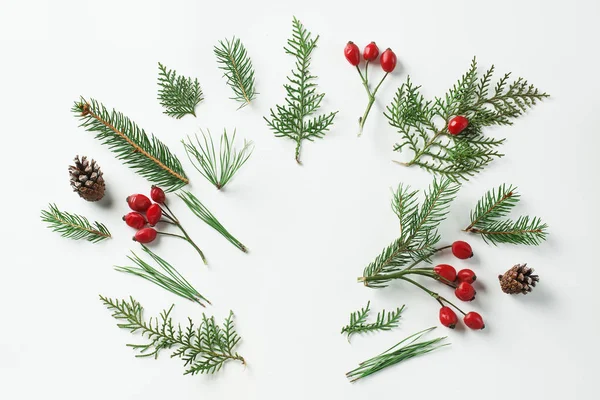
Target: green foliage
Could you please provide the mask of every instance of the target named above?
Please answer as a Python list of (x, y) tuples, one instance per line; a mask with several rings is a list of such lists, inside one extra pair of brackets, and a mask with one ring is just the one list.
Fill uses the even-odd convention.
[(121, 113), (114, 110), (110, 111), (103, 105), (92, 99), (88, 101), (81, 97), (81, 101), (76, 101), (72, 110), (81, 121), (80, 126), (91, 132), (95, 132), (96, 138), (109, 147), (123, 163), (151, 182), (167, 191), (173, 191), (185, 186), (189, 182), (178, 158), (170, 152), (167, 146), (153, 135), (149, 137), (144, 130), (140, 128), (132, 121)]
[(93, 243), (96, 243), (112, 237), (105, 225), (98, 222), (90, 223), (88, 219), (82, 216), (62, 211), (61, 212), (55, 204), (49, 204), (49, 210), (41, 210), (41, 220), (48, 223), (48, 227), (54, 231), (60, 233), (61, 236), (77, 240), (84, 239)]
[[(443, 97), (427, 100), (419, 92), (420, 86), (415, 86), (409, 78), (398, 90), (392, 102), (384, 113), (390, 123), (402, 136), (402, 141), (394, 147), (394, 151), (401, 151), (406, 148), (414, 153), (413, 159), (403, 165), (416, 165), (436, 174), (443, 175), (455, 180), (465, 180), (479, 172), (495, 159), (503, 156), (498, 150), (505, 140), (486, 137), (482, 132), (484, 127), (495, 125), (511, 125), (512, 121), (534, 105), (548, 96), (522, 78), (510, 81), (510, 73), (504, 75), (492, 89), (493, 66), (479, 78), (477, 71), (477, 65), (475, 57), (469, 69)], [(468, 129), (455, 136), (448, 133), (447, 126), (450, 119), (457, 115), (465, 116), (469, 121)], [(438, 127), (437, 120), (443, 121), (444, 126)]]
[(164, 113), (172, 117), (179, 119), (188, 114), (195, 116), (195, 107), (204, 99), (202, 90), (197, 79), (192, 80), (191, 78), (177, 75), (175, 70), (168, 70), (164, 65), (159, 62), (158, 65), (159, 69), (158, 86), (159, 84), (158, 99), (160, 103), (165, 109)]
[(177, 196), (181, 198), (192, 212), (203, 221), (222, 235), (232, 244), (243, 252), (248, 252), (247, 248), (227, 231), (211, 212), (202, 204), (198, 198), (188, 191), (183, 190), (181, 193), (177, 193)]
[(379, 331), (380, 330), (387, 331), (398, 326), (401, 314), (404, 309), (404, 305), (398, 308), (394, 311), (387, 311), (383, 310), (377, 314), (376, 322), (371, 323), (367, 323), (367, 319), (370, 311), (370, 300), (365, 307), (352, 313), (351, 312), (349, 324), (343, 327), (341, 331), (342, 334), (346, 333), (349, 341), (352, 334), (358, 333)]
[(220, 69), (224, 71), (224, 75), (227, 79), (227, 83), (232, 89), (235, 95), (231, 99), (235, 100), (242, 103), (239, 108), (246, 106), (259, 94), (255, 90), (255, 72), (251, 61), (244, 46), (239, 38), (234, 38), (231, 40), (219, 41), (219, 45), (214, 47), (214, 51)]
[(366, 267), (360, 280), (370, 287), (385, 287), (387, 282), (393, 278), (385, 279), (387, 275), (400, 271), (411, 262), (428, 260), (435, 251), (434, 247), (440, 240), (438, 229), (439, 224), (444, 220), (448, 212), (450, 204), (461, 186), (446, 178), (434, 178), (433, 182), (424, 193), (424, 200), (419, 207), (417, 196), (418, 191), (413, 191), (407, 186), (400, 184), (393, 196), (392, 207), (398, 217), (400, 225), (400, 237), (395, 240), (372, 262)]
[(480, 234), (486, 243), (491, 243), (495, 245), (499, 243), (521, 244), (528, 245), (538, 245), (546, 239), (548, 226), (537, 217), (521, 216), (517, 220), (501, 219), (509, 214), (510, 210), (520, 201), (520, 196), (516, 191), (516, 186), (501, 184), (498, 189), (493, 189), (487, 192), (478, 202), (475, 208), (471, 213), (471, 224), (464, 230), (473, 233)]
[(239, 169), (244, 165), (251, 155), (253, 151), (253, 147), (252, 142), (244, 142), (242, 149), (238, 151), (234, 146), (236, 131), (230, 139), (225, 129), (223, 134), (220, 138), (220, 145), (218, 157), (214, 144), (212, 136), (208, 130), (208, 136), (202, 132), (203, 142), (195, 135), (196, 145), (188, 135), (188, 141), (182, 141), (189, 159), (196, 169), (211, 183), (218, 189), (223, 188), (232, 178)]
[(296, 58), (295, 67), (288, 78), (288, 83), (284, 84), (287, 96), (284, 105), (277, 105), (275, 109), (270, 109), (270, 118), (264, 117), (267, 123), (277, 137), (286, 137), (296, 142), (296, 149), (295, 154), (296, 160), (300, 165), (300, 150), (301, 144), (304, 139), (312, 141), (316, 138), (322, 138), (329, 129), (338, 111), (327, 114), (321, 114), (308, 120), (320, 107), (325, 94), (317, 94), (317, 86), (314, 82), (317, 76), (311, 75), (309, 70), (312, 52), (316, 46), (319, 37), (313, 38), (310, 32), (306, 30), (299, 20), (294, 17), (293, 22), (293, 33), (292, 38), (288, 40), (288, 46), (284, 48), (285, 52)]
[(127, 258), (137, 266), (115, 266), (117, 271), (133, 274), (153, 283), (174, 294), (204, 306), (203, 302), (210, 303), (207, 299), (200, 294), (181, 274), (166, 261), (154, 253), (146, 246), (142, 245), (143, 251), (152, 258), (159, 268), (157, 268), (147, 263), (132, 251), (132, 255)]
[(434, 339), (425, 341), (417, 342), (421, 337), (436, 328), (433, 327), (416, 333), (404, 339), (389, 349), (378, 355), (359, 364), (357, 368), (345, 374), (351, 383), (380, 371), (383, 369), (414, 357), (425, 354), (450, 344), (439, 344), (447, 337), (441, 337)]
[(126, 329), (133, 333), (140, 333), (148, 342), (144, 344), (130, 344), (126, 345), (140, 352), (135, 357), (158, 357), (159, 352), (164, 349), (173, 349), (171, 357), (177, 357), (183, 359), (186, 369), (184, 374), (212, 374), (218, 372), (228, 360), (236, 360), (245, 365), (245, 359), (234, 350), (240, 339), (235, 330), (232, 311), (221, 327), (215, 323), (214, 317), (207, 318), (203, 313), (202, 320), (197, 326), (189, 317), (187, 325), (183, 327), (179, 324), (175, 325), (170, 315), (174, 306), (162, 312), (159, 317), (151, 318), (147, 323), (143, 317), (143, 309), (139, 302), (133, 299), (127, 300), (114, 300), (100, 295), (100, 299), (111, 312), (114, 318), (120, 321), (117, 325), (119, 328)]

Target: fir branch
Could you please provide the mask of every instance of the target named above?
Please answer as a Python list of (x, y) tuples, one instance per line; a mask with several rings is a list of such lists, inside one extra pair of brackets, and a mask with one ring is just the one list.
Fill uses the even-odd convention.
[(520, 196), (516, 191), (517, 188), (512, 185), (501, 184), (498, 188), (487, 192), (478, 202), (475, 208), (471, 213), (471, 224), (464, 231), (469, 231), (476, 226), (485, 226), (490, 223), (499, 218), (505, 217), (520, 200)]
[[(482, 128), (493, 125), (511, 125), (512, 121), (549, 95), (540, 91), (521, 77), (510, 82), (510, 74), (505, 74), (491, 91), (490, 87), (494, 70), (493, 66), (478, 79), (476, 58), (474, 58), (469, 69), (445, 96), (427, 101), (419, 92), (420, 86), (415, 86), (409, 78), (397, 91), (392, 103), (387, 106), (385, 114), (389, 122), (402, 136), (402, 141), (394, 147), (394, 151), (401, 151), (406, 148), (412, 151), (413, 157), (411, 161), (399, 164), (408, 166), (415, 165), (425, 169), (434, 174), (443, 175), (457, 181), (466, 180), (482, 170), (495, 159), (504, 156), (497, 150), (504, 143), (504, 139), (486, 138), (482, 133)], [(447, 130), (448, 121), (455, 115), (465, 116), (469, 121), (469, 127), (457, 136), (450, 135)], [(435, 123), (439, 119), (444, 120), (444, 125), (440, 127)]]
[(167, 146), (153, 135), (149, 137), (144, 130), (140, 128), (132, 121), (121, 113), (114, 110), (110, 111), (103, 105), (92, 98), (89, 102), (82, 97), (72, 109), (76, 116), (82, 121), (80, 125), (90, 132), (95, 132), (96, 138), (106, 145), (115, 153), (117, 158), (136, 172), (158, 186), (162, 187), (167, 191), (174, 191), (186, 185), (189, 181), (178, 158), (170, 152)]
[(188, 191), (183, 190), (182, 193), (177, 193), (177, 196), (181, 198), (192, 212), (203, 221), (222, 235), (237, 248), (244, 252), (248, 252), (247, 248), (224, 228), (223, 226), (209, 210), (202, 204), (198, 198)]
[(355, 312), (351, 313), (349, 324), (343, 327), (341, 331), (342, 334), (346, 333), (349, 341), (352, 334), (358, 333), (371, 332), (380, 330), (385, 331), (390, 330), (398, 326), (401, 314), (404, 309), (404, 305), (398, 308), (394, 311), (387, 311), (383, 310), (377, 314), (376, 322), (370, 323), (366, 323), (370, 309), (370, 300), (365, 307)]
[(149, 341), (144, 344), (127, 344), (139, 353), (135, 357), (158, 357), (159, 352), (164, 349), (172, 349), (172, 357), (177, 357), (182, 359), (186, 368), (184, 374), (213, 374), (219, 371), (227, 361), (236, 360), (245, 365), (245, 359), (234, 350), (240, 339), (235, 330), (232, 311), (221, 327), (217, 325), (213, 317), (208, 318), (203, 313), (201, 322), (196, 325), (189, 317), (187, 326), (175, 325), (170, 315), (174, 306), (162, 312), (159, 317), (151, 318), (147, 323), (143, 317), (143, 309), (140, 303), (133, 299), (127, 300), (114, 300), (100, 295), (100, 299), (111, 312), (114, 318), (120, 321), (117, 325), (119, 328), (126, 329), (133, 333), (139, 333)]
[(231, 40), (219, 41), (219, 46), (214, 46), (214, 51), (220, 69), (224, 71), (224, 75), (227, 79), (227, 83), (232, 89), (235, 95), (231, 99), (235, 100), (242, 103), (238, 109), (248, 105), (258, 94), (255, 90), (255, 85), (254, 68), (245, 48), (240, 39), (235, 37)]
[(93, 243), (96, 243), (112, 237), (109, 231), (105, 225), (98, 222), (90, 223), (88, 219), (82, 216), (58, 210), (57, 204), (49, 204), (49, 210), (41, 210), (41, 220), (48, 223), (48, 227), (53, 231), (59, 233), (64, 237), (76, 240), (84, 239)]
[(425, 341), (417, 342), (421, 337), (436, 328), (433, 327), (416, 333), (404, 339), (389, 349), (378, 355), (359, 364), (357, 368), (351, 371), (346, 374), (347, 378), (352, 382), (356, 381), (378, 372), (390, 366), (420, 355), (426, 354), (449, 344), (439, 344), (447, 337), (441, 337), (434, 339)]
[(196, 118), (195, 107), (204, 99), (202, 90), (197, 79), (192, 80), (191, 78), (177, 75), (175, 70), (168, 70), (164, 65), (159, 62), (158, 65), (159, 69), (158, 86), (159, 84), (158, 99), (161, 105), (165, 108), (164, 114), (179, 119), (187, 114), (191, 114)]
[(174, 294), (199, 304), (204, 307), (203, 301), (211, 305), (210, 301), (203, 296), (174, 268), (166, 261), (154, 253), (146, 246), (142, 245), (143, 251), (152, 258), (159, 268), (156, 268), (143, 260), (132, 251), (132, 256), (128, 256), (129, 260), (137, 265), (133, 267), (129, 266), (116, 266), (115, 270), (138, 276), (157, 285)]
[(182, 140), (184, 146), (189, 159), (195, 168), (211, 183), (218, 189), (223, 188), (232, 178), (239, 169), (244, 165), (251, 155), (253, 151), (253, 144), (244, 140), (244, 144), (241, 150), (238, 151), (234, 146), (236, 131), (230, 139), (225, 129), (223, 134), (220, 138), (220, 145), (218, 157), (214, 144), (212, 136), (209, 130), (207, 136), (201, 130), (203, 141), (202, 143), (196, 134), (195, 136), (196, 145), (188, 135), (188, 141)]
[(312, 38), (312, 34), (306, 30), (299, 20), (294, 17), (292, 38), (288, 39), (288, 45), (284, 49), (286, 53), (296, 58), (295, 68), (288, 79), (288, 83), (284, 84), (287, 96), (284, 105), (277, 105), (275, 109), (270, 109), (270, 118), (264, 117), (269, 127), (273, 130), (276, 137), (286, 137), (296, 142), (295, 156), (297, 163), (301, 165), (300, 156), (301, 143), (305, 139), (312, 141), (316, 138), (322, 138), (331, 127), (337, 111), (326, 114), (321, 114), (308, 120), (320, 107), (325, 94), (317, 94), (317, 86), (314, 82), (317, 76), (311, 75), (309, 70), (312, 53), (317, 43), (319, 37)]

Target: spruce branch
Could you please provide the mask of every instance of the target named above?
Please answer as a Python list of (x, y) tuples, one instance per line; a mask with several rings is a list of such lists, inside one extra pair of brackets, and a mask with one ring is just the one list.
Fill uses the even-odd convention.
[(164, 65), (159, 62), (158, 65), (159, 69), (158, 86), (159, 84), (158, 99), (165, 109), (164, 113), (179, 120), (188, 113), (196, 117), (195, 108), (204, 98), (202, 90), (197, 79), (192, 80), (191, 78), (177, 75), (175, 70), (168, 70)]
[(231, 311), (222, 326), (217, 325), (213, 317), (207, 317), (203, 313), (201, 323), (195, 324), (190, 317), (186, 326), (172, 322), (171, 314), (174, 304), (167, 310), (163, 310), (159, 317), (150, 318), (148, 322), (144, 321), (142, 305), (131, 297), (127, 300), (112, 299), (100, 295), (100, 300), (112, 313), (113, 318), (121, 321), (116, 325), (120, 328), (128, 330), (132, 333), (140, 333), (143, 338), (147, 339), (147, 343), (141, 344), (128, 344), (128, 346), (139, 352), (135, 357), (152, 357), (157, 358), (162, 349), (172, 349), (171, 357), (177, 357), (183, 360), (186, 368), (184, 374), (213, 374), (219, 371), (227, 361), (236, 360), (245, 365), (245, 359), (234, 350), (240, 339), (234, 328), (233, 315)]
[(132, 121), (121, 113), (115, 110), (109, 111), (105, 106), (93, 99), (88, 101), (81, 97), (80, 101), (76, 101), (72, 109), (74, 113), (81, 121), (80, 125), (90, 132), (95, 132), (95, 137), (110, 148), (123, 163), (151, 182), (162, 187), (167, 191), (174, 191), (186, 185), (189, 181), (178, 158), (170, 152), (167, 146), (153, 135), (149, 137), (144, 130), (139, 127)]
[(398, 308), (394, 311), (387, 311), (383, 310), (377, 314), (376, 321), (372, 323), (367, 323), (367, 319), (370, 311), (370, 300), (365, 307), (350, 314), (350, 320), (349, 324), (343, 327), (341, 331), (342, 334), (346, 333), (349, 341), (351, 336), (356, 333), (372, 332), (381, 330), (384, 331), (390, 330), (398, 326), (401, 314), (404, 309), (404, 305)]
[(258, 93), (255, 90), (255, 72), (251, 61), (243, 44), (239, 38), (234, 37), (231, 40), (219, 41), (219, 45), (214, 47), (214, 53), (219, 64), (219, 68), (224, 71), (224, 77), (227, 78), (227, 83), (232, 89), (235, 95), (231, 99), (235, 100), (242, 103), (238, 109), (250, 104), (255, 98)]
[(202, 132), (202, 142), (196, 134), (195, 137), (195, 143), (188, 135), (187, 142), (183, 139), (182, 141), (189, 159), (195, 168), (211, 183), (219, 190), (225, 186), (232, 178), (239, 169), (244, 165), (251, 155), (253, 151), (253, 144), (244, 140), (244, 146), (238, 151), (234, 146), (236, 130), (231, 138), (227, 134), (225, 129), (223, 135), (220, 136), (218, 156), (210, 130), (207, 135)]
[(301, 141), (306, 140), (312, 141), (316, 138), (322, 138), (331, 127), (337, 111), (308, 118), (318, 111), (325, 95), (317, 93), (317, 84), (313, 82), (317, 77), (313, 75), (309, 71), (312, 53), (317, 44), (319, 37), (313, 38), (311, 33), (307, 31), (300, 21), (294, 17), (292, 38), (288, 39), (287, 45), (284, 49), (286, 53), (296, 58), (295, 67), (288, 78), (288, 83), (283, 85), (287, 94), (284, 105), (276, 105), (275, 109), (270, 109), (270, 118), (264, 117), (268, 125), (273, 131), (276, 137), (286, 137), (296, 142), (295, 159), (301, 165), (300, 156)]
[(49, 210), (41, 210), (41, 220), (48, 223), (48, 227), (53, 231), (59, 233), (64, 237), (76, 240), (84, 239), (93, 243), (96, 243), (112, 237), (109, 231), (105, 225), (98, 222), (90, 223), (88, 219), (80, 215), (70, 213), (59, 210), (56, 204), (49, 204)]
[[(446, 176), (456, 181), (465, 180), (479, 172), (495, 159), (504, 156), (498, 150), (505, 141), (484, 136), (482, 132), (484, 127), (495, 125), (511, 125), (515, 119), (549, 95), (539, 90), (522, 78), (510, 81), (510, 73), (503, 76), (492, 89), (493, 66), (480, 77), (477, 71), (477, 61), (473, 58), (470, 68), (443, 97), (437, 97), (433, 100), (426, 100), (419, 92), (420, 86), (415, 86), (409, 78), (397, 91), (393, 100), (384, 113), (390, 123), (402, 136), (402, 141), (394, 147), (394, 151), (410, 150), (414, 155), (411, 161), (399, 163), (406, 166), (416, 165), (434, 174)], [(465, 116), (469, 121), (469, 127), (457, 136), (449, 134), (447, 127), (449, 120), (456, 115)], [(440, 127), (436, 122), (440, 118), (445, 124)]]

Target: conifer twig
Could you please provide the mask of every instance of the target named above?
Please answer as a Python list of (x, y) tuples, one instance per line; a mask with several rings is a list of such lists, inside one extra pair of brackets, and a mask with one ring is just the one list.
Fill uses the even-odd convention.
[(187, 114), (191, 114), (196, 118), (195, 107), (204, 99), (202, 90), (197, 79), (192, 80), (191, 78), (177, 75), (175, 70), (168, 70), (164, 65), (159, 62), (158, 65), (159, 69), (158, 86), (159, 84), (158, 99), (165, 109), (164, 113), (177, 119), (181, 118)]
[(244, 46), (239, 38), (234, 37), (232, 40), (219, 41), (219, 45), (214, 47), (214, 54), (216, 55), (219, 68), (224, 71), (224, 75), (227, 79), (227, 83), (232, 89), (235, 95), (231, 99), (235, 100), (241, 103), (238, 109), (250, 104), (255, 98), (258, 93), (255, 90), (255, 82), (254, 69), (251, 61)]
[(376, 321), (371, 323), (367, 323), (367, 319), (370, 311), (370, 300), (365, 307), (355, 312), (351, 313), (349, 324), (343, 327), (341, 331), (342, 334), (346, 333), (349, 341), (351, 336), (356, 333), (372, 332), (381, 330), (384, 331), (390, 330), (398, 326), (401, 314), (404, 309), (404, 304), (402, 307), (398, 307), (395, 311), (388, 311), (387, 313), (383, 310), (377, 314)]
[(84, 239), (93, 243), (96, 243), (112, 237), (105, 225), (98, 222), (90, 223), (86, 217), (66, 212), (59, 210), (56, 204), (49, 204), (49, 210), (41, 210), (41, 220), (48, 223), (48, 227), (54, 231), (59, 233), (64, 237), (76, 240)]

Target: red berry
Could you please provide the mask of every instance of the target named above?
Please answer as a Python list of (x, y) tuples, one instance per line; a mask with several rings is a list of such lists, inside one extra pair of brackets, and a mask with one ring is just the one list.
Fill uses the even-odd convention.
[(476, 292), (472, 285), (469, 283), (465, 282), (461, 282), (455, 290), (455, 294), (457, 298), (463, 301), (472, 301), (475, 297)]
[(149, 243), (155, 240), (157, 236), (157, 231), (153, 228), (144, 228), (135, 233), (133, 240), (138, 242), (141, 243)]
[(148, 197), (142, 194), (134, 194), (127, 197), (126, 200), (129, 206), (132, 210), (140, 212), (144, 212), (150, 207), (152, 203)]
[(164, 191), (159, 187), (152, 185), (150, 195), (153, 201), (157, 203), (162, 204), (165, 202), (166, 198)]
[(472, 257), (473, 256), (473, 252), (471, 247), (467, 242), (461, 241), (455, 241), (452, 245), (452, 252), (457, 258), (462, 259), (467, 259)]
[(458, 318), (455, 312), (450, 308), (446, 306), (445, 306), (440, 309), (439, 313), (439, 317), (441, 324), (452, 329), (454, 329), (458, 321)]
[(465, 324), (466, 325), (470, 328), (476, 330), (480, 330), (485, 328), (485, 325), (483, 319), (480, 314), (479, 314), (475, 312), (469, 312), (464, 316), (463, 320)]
[(389, 48), (388, 47), (381, 55), (380, 62), (383, 70), (388, 73), (392, 72), (395, 69), (397, 61), (397, 58), (394, 52)]
[(455, 282), (457, 276), (455, 268), (450, 265), (446, 264), (440, 264), (434, 267), (434, 272), (438, 275), (442, 277), (451, 282)]
[(149, 224), (152, 226), (156, 225), (160, 220), (162, 216), (162, 210), (160, 206), (160, 205), (155, 203), (150, 206), (146, 212), (146, 216)]
[(145, 217), (141, 214), (137, 212), (131, 212), (124, 216), (123, 215), (123, 219), (126, 223), (129, 226), (136, 229), (140, 229), (143, 228), (146, 223), (146, 221)]
[(459, 115), (454, 117), (449, 121), (448, 126), (448, 132), (453, 135), (457, 135), (466, 129), (469, 123), (468, 119), (466, 117), (462, 116)]
[(356, 66), (360, 63), (360, 51), (357, 45), (355, 44), (351, 41), (349, 41), (345, 47), (344, 50), (344, 54), (346, 58), (351, 65)]
[(379, 50), (375, 42), (371, 42), (364, 48), (363, 55), (364, 59), (368, 61), (372, 61), (376, 60), (379, 54)]
[(476, 275), (473, 270), (467, 269), (461, 269), (457, 274), (458, 281), (462, 282), (466, 282), (471, 284), (477, 279)]

